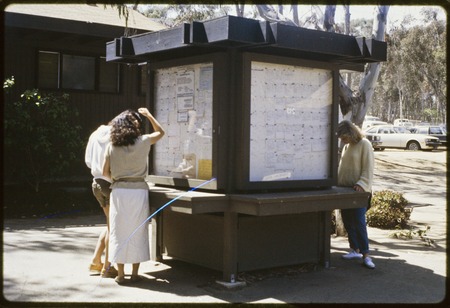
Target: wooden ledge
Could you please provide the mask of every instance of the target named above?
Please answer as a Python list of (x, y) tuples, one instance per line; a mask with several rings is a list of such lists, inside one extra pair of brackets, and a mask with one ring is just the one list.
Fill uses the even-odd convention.
[(151, 208), (158, 208), (174, 199), (178, 199), (170, 205), (170, 210), (188, 214), (199, 214), (223, 212), (227, 211), (229, 204), (229, 196), (224, 194), (192, 191), (185, 191), (168, 188), (154, 187), (150, 187), (150, 202)]
[(336, 209), (358, 208), (367, 206), (368, 198), (370, 194), (366, 192), (355, 192), (352, 188), (340, 187), (333, 187), (329, 189), (306, 191), (259, 194), (231, 195), (232, 211), (243, 214), (262, 216), (294, 214), (310, 212), (329, 211)]
[(355, 192), (352, 188), (338, 187), (334, 187), (327, 189), (306, 191), (257, 194), (236, 194), (230, 195), (206, 192), (188, 191), (183, 191), (169, 188), (155, 187), (150, 187), (150, 203), (152, 208), (159, 208), (172, 200), (176, 199), (169, 207), (171, 211), (190, 214), (222, 213), (228, 211), (255, 216), (265, 216), (295, 214), (311, 212), (330, 211), (335, 209), (358, 208), (367, 206), (369, 193), (363, 192)]

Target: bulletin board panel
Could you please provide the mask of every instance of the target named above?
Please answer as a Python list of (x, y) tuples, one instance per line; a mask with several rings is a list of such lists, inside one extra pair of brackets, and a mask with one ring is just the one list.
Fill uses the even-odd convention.
[(244, 95), (244, 101), (248, 101), (248, 106), (243, 113), (248, 113), (244, 125), (249, 127), (247, 131), (248, 145), (248, 158), (247, 181), (241, 182), (241, 186), (248, 188), (266, 189), (277, 188), (326, 187), (335, 185), (337, 165), (335, 157), (337, 143), (335, 134), (337, 111), (337, 99), (336, 95), (337, 70), (327, 64), (276, 57), (247, 54), (244, 61), (244, 88), (249, 88)]
[(251, 65), (251, 95), (250, 160), (250, 181), (296, 180), (315, 179), (327, 179), (330, 175), (329, 149), (330, 145), (332, 105), (332, 71), (320, 69), (260, 62), (253, 61)]
[[(200, 62), (185, 64), (176, 61), (171, 64), (158, 65), (151, 67), (152, 108), (157, 119), (164, 128), (166, 132), (165, 136), (152, 148), (152, 171), (149, 180), (155, 183), (173, 186), (184, 186), (193, 187), (213, 177), (215, 173), (213, 169), (213, 127), (214, 117), (213, 113), (214, 91), (214, 61), (205, 59), (204, 62)], [(216, 183), (212, 182), (209, 186), (203, 187), (207, 189), (216, 189)]]

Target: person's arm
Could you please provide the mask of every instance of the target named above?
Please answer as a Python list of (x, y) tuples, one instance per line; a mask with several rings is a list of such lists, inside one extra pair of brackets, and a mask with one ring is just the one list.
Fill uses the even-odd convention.
[(364, 142), (361, 154), (361, 174), (359, 179), (354, 188), (357, 191), (366, 191), (370, 192), (371, 190), (373, 178), (374, 168), (374, 155), (372, 146), (370, 142), (364, 139), (359, 142)]
[(150, 143), (153, 144), (157, 142), (159, 140), (165, 135), (165, 131), (159, 123), (148, 110), (147, 108), (140, 108), (139, 107), (138, 112), (147, 118), (150, 122), (153, 128), (154, 132), (148, 135), (150, 138)]
[(91, 137), (90, 135), (87, 146), (85, 152), (85, 162), (88, 168), (91, 169), (92, 163), (92, 154), (93, 140), (93, 136), (91, 133)]
[(102, 172), (103, 176), (104, 176), (110, 179), (112, 178), (111, 174), (110, 163), (110, 150), (111, 144), (108, 144), (107, 148), (105, 152), (105, 154)]

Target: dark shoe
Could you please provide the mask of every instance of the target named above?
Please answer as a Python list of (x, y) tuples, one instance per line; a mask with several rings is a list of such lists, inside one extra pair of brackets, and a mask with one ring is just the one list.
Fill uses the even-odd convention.
[(135, 283), (143, 280), (143, 277), (139, 275), (131, 275), (130, 282)]
[(126, 284), (125, 283), (126, 281), (124, 277), (122, 276), (118, 276), (115, 278), (115, 282), (120, 285)]

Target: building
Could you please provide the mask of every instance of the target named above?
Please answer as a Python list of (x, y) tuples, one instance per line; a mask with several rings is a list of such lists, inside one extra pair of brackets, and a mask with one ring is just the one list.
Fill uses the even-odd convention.
[[(146, 72), (144, 65), (130, 65), (105, 62), (106, 43), (117, 37), (126, 36), (162, 30), (166, 27), (149, 19), (136, 11), (130, 10), (127, 23), (124, 17), (120, 16), (117, 8), (101, 4), (16, 4), (7, 6), (3, 11), (4, 27), (4, 78), (15, 77), (15, 85), (7, 99), (17, 99), (26, 89), (38, 89), (44, 92), (66, 93), (70, 95), (70, 102), (79, 110), (79, 118), (83, 137), (86, 141), (89, 134), (101, 124), (106, 123), (123, 110), (130, 108), (134, 109), (145, 105), (145, 94)], [(80, 174), (89, 175), (87, 168), (82, 168), (84, 161), (80, 158)]]

